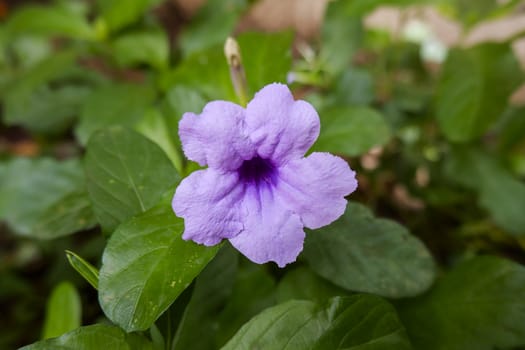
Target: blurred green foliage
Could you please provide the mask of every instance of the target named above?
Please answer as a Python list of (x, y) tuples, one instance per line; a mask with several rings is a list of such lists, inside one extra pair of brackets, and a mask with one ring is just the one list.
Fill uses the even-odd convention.
[[(5, 314), (0, 323), (0, 348), (10, 349), (33, 343), (24, 349), (215, 349), (288, 348), (309, 349), (525, 349), (525, 269), (525, 106), (509, 104), (509, 97), (525, 80), (511, 47), (513, 40), (450, 48), (445, 62), (430, 62), (421, 57), (421, 44), (405, 41), (402, 36), (365, 27), (362, 19), (379, 5), (430, 4), (468, 29), (484, 21), (519, 12), (521, 1), (511, 0), (502, 5), (490, 0), (394, 0), (330, 1), (319, 36), (306, 42), (291, 31), (269, 33), (244, 31), (238, 24), (255, 1), (239, 0), (209, 0), (192, 19), (170, 2), (157, 0), (56, 0), (10, 8), (0, 27), (0, 220), (0, 305)], [(209, 249), (181, 239), (183, 221), (173, 215), (168, 203), (179, 180), (199, 167), (184, 159), (178, 137), (178, 122), (184, 112), (200, 112), (208, 100), (236, 100), (222, 46), (228, 35), (235, 35), (240, 46), (250, 95), (270, 82), (289, 82), (297, 97), (311, 102), (321, 115), (321, 135), (312, 150), (332, 152), (344, 157), (358, 173), (359, 187), (343, 216), (333, 224), (307, 234), (304, 252), (297, 263), (282, 270), (248, 263), (227, 244)]]

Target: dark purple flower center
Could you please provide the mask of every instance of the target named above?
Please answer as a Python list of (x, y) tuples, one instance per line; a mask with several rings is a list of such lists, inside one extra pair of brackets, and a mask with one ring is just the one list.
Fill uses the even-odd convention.
[(245, 183), (249, 183), (257, 185), (264, 184), (274, 184), (277, 178), (277, 170), (273, 163), (269, 160), (257, 156), (249, 160), (245, 160), (239, 169), (238, 168), (239, 179)]

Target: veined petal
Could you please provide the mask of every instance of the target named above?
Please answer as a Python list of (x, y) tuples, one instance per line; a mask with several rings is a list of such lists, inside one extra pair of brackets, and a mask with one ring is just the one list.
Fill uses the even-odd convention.
[(248, 105), (246, 111), (246, 130), (257, 150), (258, 155), (262, 158), (271, 159), (277, 164), (281, 165), (292, 159), (297, 159), (303, 156), (318, 137), (320, 128), (319, 116), (315, 110), (309, 103), (300, 100), (296, 101), (287, 86), (282, 84), (270, 84), (259, 91)]
[(172, 207), (177, 216), (184, 218), (185, 228), (182, 239), (191, 240), (209, 246), (219, 243), (222, 239), (233, 237), (244, 229), (241, 212), (238, 208), (243, 197), (243, 187), (238, 185), (238, 176), (234, 173), (227, 173), (223, 174), (213, 169), (207, 169), (194, 172), (180, 183), (172, 200)]
[(279, 179), (276, 186), (275, 195), (292, 211), (298, 214), (306, 227), (314, 229), (327, 225), (334, 221), (344, 213), (347, 201), (344, 197), (354, 191), (357, 187), (357, 181), (355, 177), (355, 172), (351, 170), (347, 162), (340, 158), (327, 153), (316, 152), (305, 158), (291, 161), (279, 169)]
[(295, 261), (297, 257), (302, 250), (305, 236), (302, 223), (299, 216), (288, 210), (278, 199), (274, 197), (270, 186), (257, 187), (253, 186), (247, 186), (241, 208), (244, 218), (245, 229), (236, 236), (229, 239), (232, 245), (249, 259), (254, 262), (261, 264), (271, 261), (276, 262), (279, 267), (283, 267), (287, 264)]
[(248, 136), (244, 134), (244, 126), (245, 110), (241, 107), (233, 103), (224, 101), (215, 101), (207, 104), (204, 108), (201, 114), (187, 113), (184, 114), (179, 124), (179, 134), (184, 152), (187, 158), (196, 162), (203, 166), (207, 165), (211, 168), (226, 170), (233, 170), (239, 167), (243, 160), (252, 158), (254, 152), (254, 148)]

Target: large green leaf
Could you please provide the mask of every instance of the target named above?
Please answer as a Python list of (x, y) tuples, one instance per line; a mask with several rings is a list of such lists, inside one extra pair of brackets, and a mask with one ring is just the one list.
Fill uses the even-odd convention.
[(495, 159), (488, 155), (476, 149), (467, 149), (453, 151), (450, 157), (447, 161), (445, 170), (450, 179), (464, 186), (477, 192), (479, 205), (484, 208), (489, 212), (496, 223), (510, 233), (517, 236), (525, 235), (525, 217), (524, 213), (525, 203), (525, 184), (517, 179)]
[(434, 262), (431, 255), (422, 243), (415, 237), (410, 234), (406, 228), (391, 220), (374, 218), (369, 209), (357, 203), (349, 203), (345, 215), (332, 224), (307, 235), (304, 250), (304, 256), (314, 271), (337, 285), (352, 291), (366, 292), (393, 298), (412, 296), (423, 292), (430, 286), (434, 278)]
[(484, 350), (510, 348), (525, 345), (525, 301), (523, 297), (525, 290), (525, 268), (513, 262), (495, 257), (485, 256), (472, 259), (462, 263), (442, 278), (430, 292), (418, 298), (405, 301), (399, 304), (400, 316), (416, 348), (428, 350), (460, 350), (469, 349)]
[(286, 83), (287, 74), (291, 68), (291, 49), (293, 37), (291, 32), (286, 32), (271, 34), (258, 33), (257, 32), (243, 34), (238, 37), (238, 41), (241, 51), (243, 63), (249, 88), (252, 94), (258, 91), (268, 84), (275, 82)]
[(95, 214), (104, 231), (111, 232), (122, 222), (136, 214), (144, 212), (154, 206), (160, 199), (162, 195), (180, 179), (178, 174), (164, 152), (153, 142), (136, 132), (119, 126), (115, 126), (95, 133), (88, 142), (85, 164), (87, 187), (93, 206)]
[(119, 125), (132, 126), (143, 117), (144, 113), (152, 103), (155, 96), (155, 92), (150, 85), (146, 84), (141, 85), (135, 84), (115, 84), (102, 87), (98, 89), (86, 99), (80, 114), (80, 122), (75, 129), (75, 133), (81, 143), (86, 144), (91, 134), (100, 129), (114, 125)]
[[(173, 350), (184, 350), (188, 349), (197, 350), (216, 349), (217, 315), (227, 302), (232, 293), (238, 266), (238, 253), (229, 245), (224, 245), (213, 260), (209, 264), (197, 277), (193, 293), (190, 301), (186, 309), (174, 339), (174, 344), (169, 348)], [(205, 337), (201, 336), (206, 333)]]
[(383, 145), (389, 141), (390, 137), (390, 130), (382, 115), (374, 110), (366, 107), (340, 107), (321, 111), (321, 132), (317, 141), (314, 146), (314, 150), (325, 151), (350, 156), (356, 156), (365, 153), (373, 147)]
[(484, 44), (468, 49), (456, 49), (451, 51), (445, 65), (437, 88), (436, 103), (436, 112), (438, 121), (443, 132), (449, 140), (457, 142), (466, 142), (482, 135), (502, 114), (507, 104), (507, 99), (517, 86), (520, 81), (520, 69), (515, 57), (507, 44)]
[(47, 303), (46, 312), (46, 316), (44, 324), (44, 328), (42, 338), (45, 339), (56, 337), (73, 330), (81, 326), (81, 314), (82, 314), (80, 297), (75, 287), (71, 283), (66, 281), (61, 283), (54, 288), (50, 297)]
[(219, 246), (207, 247), (182, 240), (183, 221), (174, 214), (168, 200), (163, 200), (160, 204), (122, 224), (111, 237), (103, 255), (99, 279), (99, 301), (107, 317), (127, 331), (144, 330), (150, 327), (178, 296), (192, 281), (215, 255)]
[(153, 350), (152, 344), (145, 338), (134, 333), (128, 334), (118, 327), (101, 324), (82, 327), (65, 334), (60, 337), (37, 342), (19, 349), (22, 350), (89, 350), (100, 349), (123, 350)]
[(50, 35), (54, 35), (79, 39), (93, 39), (95, 36), (95, 32), (85, 18), (69, 10), (65, 7), (32, 5), (23, 7), (16, 11), (9, 18), (7, 25), (8, 32), (12, 34), (27, 34)]
[(61, 162), (46, 158), (36, 159), (17, 158), (8, 163), (0, 187), (0, 216), (18, 233), (41, 239), (53, 238), (94, 226), (92, 210), (89, 204), (85, 202), (84, 183), (84, 178), (79, 160), (72, 160)]
[(338, 297), (331, 299), (328, 303), (319, 304), (309, 301), (299, 301), (293, 300), (268, 309), (255, 317), (242, 327), (239, 331), (222, 350), (259, 349), (285, 349), (318, 350), (329, 349), (378, 350), (385, 349), (392, 350), (411, 349), (410, 343), (393, 307), (385, 301), (378, 297), (369, 295), (356, 295), (348, 297)]

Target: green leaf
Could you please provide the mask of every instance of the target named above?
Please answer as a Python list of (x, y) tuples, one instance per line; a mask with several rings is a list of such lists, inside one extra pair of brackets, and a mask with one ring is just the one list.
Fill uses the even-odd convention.
[(145, 338), (137, 334), (128, 334), (121, 329), (115, 326), (97, 324), (94, 325), (82, 327), (65, 334), (60, 337), (37, 342), (19, 349), (22, 350), (89, 350), (100, 349), (123, 350), (153, 350), (152, 344)]
[(185, 56), (214, 46), (224, 44), (227, 37), (232, 35), (241, 12), (245, 10), (248, 4), (247, 0), (208, 0), (200, 9), (196, 16), (194, 16), (188, 26), (186, 26), (178, 38), (179, 45), (182, 51)]
[(95, 267), (78, 255), (72, 251), (66, 250), (66, 256), (70, 264), (88, 283), (96, 289), (98, 288), (99, 271)]
[[(40, 239), (48, 239), (71, 233), (78, 230), (88, 228), (93, 225), (91, 210), (85, 202), (84, 197), (77, 198), (78, 191), (82, 191), (84, 184), (84, 178), (79, 160), (70, 160), (62, 162), (46, 158), (38, 159), (17, 158), (9, 162), (6, 167), (3, 180), (0, 185), (0, 217), (4, 220), (18, 233)], [(68, 208), (62, 207), (67, 204)]]
[(56, 286), (53, 290), (48, 300), (46, 308), (46, 319), (45, 317), (42, 339), (46, 339), (56, 337), (75, 329), (81, 326), (81, 313), (82, 313), (80, 297), (75, 287), (69, 282), (65, 281)]
[(75, 133), (77, 137), (82, 144), (86, 144), (91, 134), (98, 130), (109, 126), (116, 125), (132, 126), (143, 117), (144, 113), (152, 103), (155, 96), (155, 91), (147, 84), (142, 85), (130, 84), (116, 84), (105, 86), (98, 89), (86, 99), (80, 114), (80, 122), (75, 129)]
[(473, 349), (482, 350), (514, 348), (525, 345), (525, 302), (523, 298), (525, 291), (525, 267), (497, 257), (483, 256), (474, 258), (460, 264), (442, 278), (430, 292), (418, 298), (405, 301), (399, 304), (400, 316), (416, 348), (432, 350), (454, 350)]
[(525, 106), (518, 108), (512, 108), (508, 110), (501, 124), (498, 129), (499, 133), (499, 148), (503, 151), (507, 151), (512, 148), (515, 147), (519, 148), (519, 146), (525, 144), (524, 140), (525, 130)]
[(352, 11), (347, 10), (355, 2), (345, 1), (333, 1), (328, 4), (322, 28), (320, 59), (325, 63), (325, 69), (330, 73), (335, 76), (344, 70), (351, 62), (352, 57), (362, 44), (363, 28), (361, 19)]
[(249, 88), (252, 94), (258, 91), (268, 84), (275, 82), (286, 83), (287, 74), (291, 68), (291, 52), (293, 37), (292, 32), (284, 32), (272, 34), (267, 34), (254, 32), (252, 33), (244, 33), (237, 38), (241, 51), (242, 59)]
[(154, 206), (161, 198), (163, 194), (177, 182), (180, 178), (170, 161), (162, 150), (150, 140), (134, 131), (116, 126), (95, 133), (89, 140), (84, 164), (87, 181), (87, 187), (93, 206), (95, 214), (104, 231), (111, 232), (122, 222), (139, 213), (144, 212)]
[[(216, 349), (217, 347), (215, 340), (217, 329), (217, 314), (225, 305), (232, 293), (238, 266), (238, 253), (229, 245), (224, 245), (215, 257), (197, 277), (192, 297), (186, 309), (174, 339), (174, 344), (169, 348), (173, 350), (184, 350), (188, 349), (197, 350)], [(201, 336), (206, 333), (205, 337)]]
[(8, 92), (5, 102), (5, 119), (8, 124), (13, 125), (21, 125), (32, 131), (39, 133), (57, 134), (64, 131), (72, 124), (73, 118), (77, 115), (82, 103), (92, 91), (90, 87), (70, 85), (52, 89), (45, 85), (40, 87), (26, 95), (15, 95)]
[(218, 45), (203, 51), (200, 51), (190, 55), (180, 62), (175, 69), (162, 75), (159, 82), (164, 91), (168, 91), (179, 85), (183, 85), (200, 93), (208, 100), (223, 99), (221, 100), (235, 101), (236, 97), (230, 78), (230, 73), (223, 49), (223, 45)]
[(227, 342), (238, 330), (241, 326), (264, 309), (275, 304), (275, 290), (276, 282), (272, 275), (266, 270), (265, 266), (256, 265), (241, 259), (240, 267), (238, 271), (232, 293), (227, 304), (223, 309), (218, 318), (218, 326), (216, 340), (217, 348)]
[(64, 7), (31, 5), (27, 6), (21, 8), (10, 16), (7, 25), (7, 29), (9, 33), (14, 35), (21, 34), (54, 35), (78, 39), (93, 39), (96, 33), (83, 16), (78, 15)]
[(51, 239), (94, 227), (97, 223), (89, 197), (84, 188), (80, 191), (72, 192), (64, 196), (59, 200), (44, 210), (35, 223), (33, 230), (42, 239)]
[(255, 317), (242, 327), (239, 331), (221, 350), (238, 349), (300, 349), (304, 350), (341, 349), (356, 349), (392, 350), (411, 349), (410, 343), (393, 307), (385, 301), (378, 297), (369, 295), (355, 295), (348, 297), (338, 297), (331, 299), (326, 303), (316, 303), (309, 301), (301, 301), (293, 300), (268, 309)]
[(337, 81), (335, 89), (335, 99), (337, 104), (358, 105), (368, 105), (374, 100), (375, 94), (373, 77), (367, 70), (358, 68), (351, 68), (345, 70)]
[(122, 66), (127, 67), (139, 64), (145, 63), (159, 70), (162, 70), (168, 67), (169, 53), (169, 46), (167, 33), (160, 31), (138, 32), (127, 33), (117, 38), (112, 44), (113, 49), (111, 52), (115, 57), (117, 62)]
[(142, 214), (135, 217), (119, 226), (109, 241), (103, 255), (99, 283), (99, 301), (107, 317), (127, 331), (144, 330), (150, 327), (155, 321), (193, 280), (216, 254), (219, 246), (207, 247), (188, 241), (184, 241), (181, 237), (184, 225), (182, 219), (176, 217), (168, 201), (164, 202)]
[(321, 302), (335, 296), (343, 296), (350, 293), (336, 286), (321, 278), (306, 267), (300, 267), (287, 273), (281, 280), (277, 288), (277, 298), (278, 302), (282, 302), (295, 299), (298, 300), (310, 300), (312, 301)]
[(178, 126), (183, 114), (187, 112), (201, 113), (207, 101), (199, 91), (179, 84), (167, 92), (163, 107), (166, 126), (164, 132), (167, 133), (175, 146), (180, 157), (175, 162), (173, 157), (170, 157), (181, 174), (185, 174), (183, 164), (185, 159), (180, 155), (182, 152), (182, 147), (178, 132)]
[(362, 155), (375, 146), (381, 146), (387, 143), (390, 138), (390, 130), (382, 115), (378, 112), (372, 109), (365, 107), (339, 107), (321, 111), (321, 132), (319, 137), (314, 146), (314, 150), (330, 152), (343, 155), (352, 156)]
[(104, 0), (97, 0), (96, 2), (102, 17), (105, 23), (111, 32), (119, 30), (131, 24), (138, 22), (150, 8), (160, 3), (162, 0), (114, 0), (110, 1)]
[[(173, 134), (172, 127), (176, 126), (176, 133), (178, 130), (178, 123), (171, 123), (171, 120), (157, 109), (152, 108), (145, 112), (144, 116), (140, 121), (135, 124), (135, 129), (155, 143), (164, 151), (176, 168), (180, 175), (183, 173), (183, 160), (180, 149), (180, 142), (178, 142), (178, 137), (177, 133)], [(177, 137), (176, 142), (172, 137)]]
[(68, 84), (51, 88), (50, 83), (53, 82), (55, 86), (57, 80), (66, 78), (72, 71), (77, 53), (65, 51), (45, 59), (14, 76), (3, 95), (4, 111), (4, 120), (7, 125), (21, 125), (33, 131), (56, 133), (68, 126), (72, 117), (76, 114), (81, 101), (91, 91), (87, 85), (76, 85)]
[(517, 179), (496, 160), (483, 152), (473, 149), (466, 149), (464, 150), (457, 150), (452, 153), (445, 166), (445, 170), (448, 177), (452, 180), (468, 188), (478, 192), (478, 199), (479, 205), (487, 210), (491, 215), (496, 224), (502, 227), (511, 234), (518, 236), (525, 235), (525, 215), (523, 215), (523, 208), (525, 208), (525, 184)]
[(313, 271), (337, 285), (352, 291), (357, 291), (371, 293), (393, 298), (413, 296), (422, 293), (433, 283), (435, 271), (433, 258), (420, 240), (410, 234), (406, 228), (391, 220), (374, 218), (371, 212), (365, 207), (356, 203), (349, 203), (344, 216), (332, 224), (307, 235), (303, 254)]
[(436, 101), (436, 113), (439, 124), (446, 137), (450, 140), (456, 142), (466, 142), (481, 136), (502, 114), (507, 104), (507, 99), (517, 86), (520, 81), (520, 69), (515, 57), (507, 44), (484, 44), (466, 50), (462, 49), (456, 49), (451, 51), (445, 65), (437, 88)]

